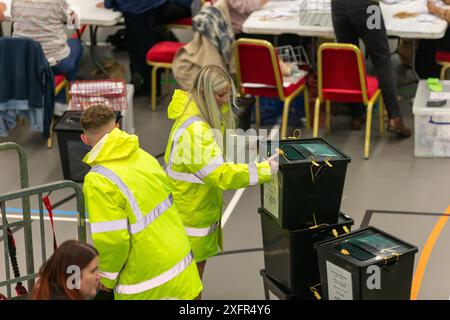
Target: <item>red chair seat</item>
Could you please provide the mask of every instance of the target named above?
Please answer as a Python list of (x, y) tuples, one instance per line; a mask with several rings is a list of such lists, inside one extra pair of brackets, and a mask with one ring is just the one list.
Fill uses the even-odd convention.
[(54, 78), (55, 87), (56, 87), (60, 84), (65, 80), (65, 76), (63, 75), (55, 75)]
[[(362, 91), (360, 90), (355, 90), (333, 89), (323, 89), (323, 94), (324, 100), (330, 100), (336, 102), (341, 102), (345, 103), (354, 102), (363, 102)], [(367, 75), (367, 89), (368, 99), (370, 100), (379, 88), (378, 79), (375, 77)]]
[(163, 41), (154, 45), (148, 52), (146, 57), (149, 62), (172, 63), (173, 60), (176, 53), (184, 44), (184, 43), (172, 41)]
[(450, 62), (450, 52), (448, 51), (437, 51), (435, 55), (435, 57), (436, 61), (449, 62)]
[(185, 17), (180, 19), (179, 19), (169, 23), (167, 24), (174, 25), (179, 25), (188, 26), (192, 26), (192, 17)]

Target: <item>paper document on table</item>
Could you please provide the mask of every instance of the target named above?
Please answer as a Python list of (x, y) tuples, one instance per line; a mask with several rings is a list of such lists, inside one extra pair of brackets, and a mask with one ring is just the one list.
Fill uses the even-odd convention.
[(252, 14), (253, 17), (257, 17), (263, 20), (277, 19), (278, 18), (294, 17), (298, 16), (300, 9), (301, 4), (304, 0), (302, 1), (296, 1), (292, 3), (287, 4), (284, 6), (278, 6), (270, 8), (259, 10)]
[(389, 5), (394, 4), (407, 4), (413, 0), (380, 0), (384, 3)]
[(430, 100), (437, 100), (450, 99), (450, 92), (431, 92), (430, 95)]
[(420, 22), (432, 22), (438, 19), (437, 18), (435, 15), (434, 15), (426, 13), (422, 13), (417, 16), (417, 21)]

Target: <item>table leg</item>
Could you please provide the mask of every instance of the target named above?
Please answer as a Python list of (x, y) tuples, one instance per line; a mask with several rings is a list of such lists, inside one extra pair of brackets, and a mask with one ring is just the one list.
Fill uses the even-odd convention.
[(314, 72), (318, 71), (317, 70), (316, 59), (316, 52), (317, 54), (316, 45), (316, 37), (312, 37), (311, 39), (310, 58), (311, 67)]
[(420, 81), (420, 78), (418, 74), (417, 73), (415, 65), (416, 55), (416, 39), (413, 39), (412, 42), (412, 63), (411, 70), (414, 77), (417, 82)]
[(95, 66), (105, 75), (109, 77), (109, 76), (105, 69), (97, 59), (95, 53), (95, 49), (97, 45), (97, 32), (98, 28), (99, 27), (90, 25), (89, 27), (90, 33), (90, 42), (91, 40), (90, 47), (90, 53), (91, 59)]

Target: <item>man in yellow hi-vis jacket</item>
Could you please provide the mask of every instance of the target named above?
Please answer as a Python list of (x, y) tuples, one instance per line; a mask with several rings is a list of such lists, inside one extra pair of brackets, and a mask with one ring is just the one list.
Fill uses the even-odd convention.
[(195, 299), (203, 289), (187, 236), (170, 192), (166, 175), (155, 158), (139, 148), (138, 136), (128, 134), (116, 128), (114, 112), (109, 108), (102, 106), (95, 106), (86, 110), (81, 117), (81, 123), (84, 133), (81, 140), (94, 148), (85, 156), (84, 161), (92, 168), (85, 178), (83, 189), (91, 228), (93, 243), (99, 253), (100, 260), (101, 286), (105, 289), (114, 289), (114, 299)]

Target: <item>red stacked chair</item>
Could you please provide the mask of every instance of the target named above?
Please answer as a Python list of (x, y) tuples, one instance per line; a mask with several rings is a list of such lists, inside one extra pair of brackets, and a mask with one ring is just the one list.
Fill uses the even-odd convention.
[(148, 51), (146, 59), (148, 64), (154, 68), (152, 68), (151, 83), (151, 103), (152, 111), (156, 111), (156, 101), (157, 79), (157, 70), (160, 68), (164, 68), (170, 70), (172, 65), (172, 62), (177, 52), (185, 43), (170, 41), (164, 41), (156, 44)]
[(369, 158), (370, 139), (371, 133), (372, 111), (374, 103), (379, 100), (379, 115), (380, 135), (384, 135), (384, 106), (382, 96), (378, 84), (378, 78), (367, 75), (364, 58), (359, 48), (352, 44), (332, 43), (324, 43), (319, 47), (318, 54), (318, 95), (315, 105), (313, 136), (317, 137), (318, 133), (320, 110), (320, 106), (322, 102), (326, 101), (326, 125), (328, 132), (331, 126), (330, 115), (331, 110), (330, 105), (331, 101), (343, 103), (352, 103), (359, 102), (364, 104), (367, 108), (366, 134), (365, 139), (364, 155), (365, 159)]

